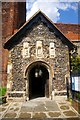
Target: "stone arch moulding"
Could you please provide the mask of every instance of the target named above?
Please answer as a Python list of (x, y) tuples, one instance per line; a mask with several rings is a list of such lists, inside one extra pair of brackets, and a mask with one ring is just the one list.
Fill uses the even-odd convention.
[[(47, 83), (46, 81), (47, 86), (46, 87), (47, 89), (45, 93), (45, 97), (47, 97), (51, 98), (52, 92), (52, 84), (53, 74), (54, 72), (51, 66), (47, 63), (43, 61), (34, 61), (36, 62), (31, 62), (26, 68), (24, 73), (24, 77), (26, 81), (26, 100), (29, 100), (30, 98), (29, 94), (30, 96), (30, 90), (29, 92), (30, 88), (29, 90), (30, 85), (29, 87), (30, 82), (29, 81), (29, 77), (31, 69), (32, 69), (37, 65), (39, 65), (46, 69), (46, 71), (48, 71), (49, 78), (48, 79), (47, 81), (46, 79)], [(48, 85), (48, 89), (47, 87)], [(48, 91), (48, 92), (47, 93), (47, 91)]]

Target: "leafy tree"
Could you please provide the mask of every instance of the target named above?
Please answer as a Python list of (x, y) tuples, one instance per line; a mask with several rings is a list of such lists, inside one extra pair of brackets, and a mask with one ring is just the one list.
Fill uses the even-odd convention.
[(80, 74), (80, 56), (76, 55), (77, 56), (71, 56), (71, 67), (72, 73), (75, 73)]

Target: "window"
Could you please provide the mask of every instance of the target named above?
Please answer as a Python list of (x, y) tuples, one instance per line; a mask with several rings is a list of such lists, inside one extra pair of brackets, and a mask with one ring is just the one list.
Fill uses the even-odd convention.
[(43, 54), (42, 45), (42, 41), (37, 41), (36, 44), (36, 55), (38, 58), (42, 58)]
[(28, 42), (24, 42), (23, 44), (23, 48), (22, 53), (23, 58), (27, 58), (30, 57), (29, 48), (29, 43)]
[(54, 58), (55, 56), (55, 51), (54, 42), (51, 42), (50, 45), (50, 49), (49, 50), (50, 54), (50, 58)]

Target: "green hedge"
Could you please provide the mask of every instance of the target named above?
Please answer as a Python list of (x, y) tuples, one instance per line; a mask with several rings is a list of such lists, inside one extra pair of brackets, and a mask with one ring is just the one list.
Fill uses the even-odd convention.
[(0, 87), (0, 96), (4, 96), (6, 93), (6, 87)]

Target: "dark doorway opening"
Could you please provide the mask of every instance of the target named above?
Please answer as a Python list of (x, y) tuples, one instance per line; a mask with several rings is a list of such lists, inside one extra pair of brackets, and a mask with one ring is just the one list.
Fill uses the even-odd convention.
[(48, 71), (44, 65), (40, 65), (36, 64), (38, 65), (33, 66), (30, 71), (29, 74), (29, 98), (31, 99), (39, 97), (44, 97), (46, 93), (46, 87), (48, 87), (47, 84), (49, 82), (47, 82), (49, 79), (49, 75)]

